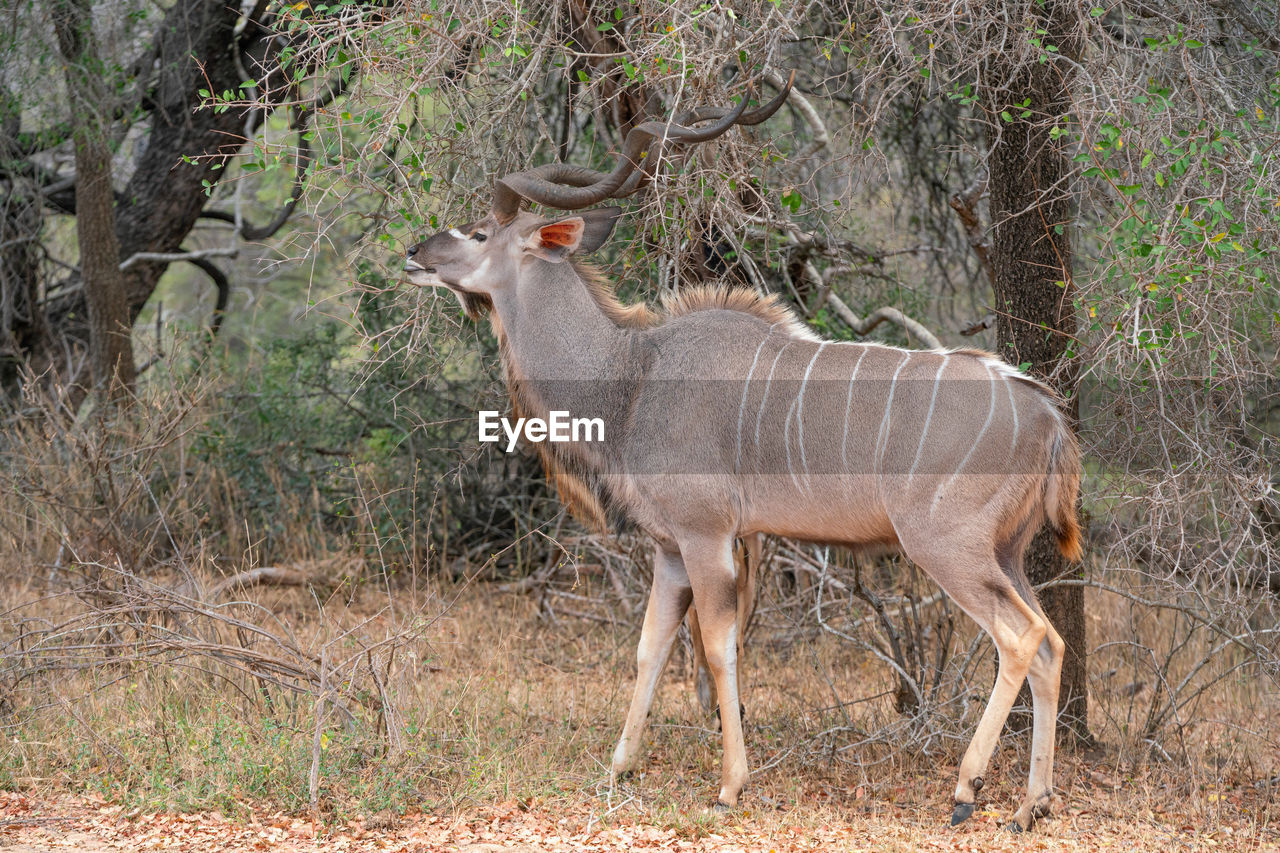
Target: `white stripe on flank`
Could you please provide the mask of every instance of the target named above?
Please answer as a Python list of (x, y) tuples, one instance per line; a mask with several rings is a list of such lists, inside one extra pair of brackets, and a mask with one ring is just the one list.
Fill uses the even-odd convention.
[(846, 474), (848, 473), (847, 452), (847, 441), (849, 429), (849, 417), (851, 409), (852, 395), (854, 387), (854, 383), (861, 363), (870, 348), (864, 346), (856, 363), (850, 379), (846, 404), (846, 414), (842, 442), (842, 463)]
[(814, 355), (808, 365), (804, 374), (796, 402), (796, 419), (802, 469), (805, 476), (806, 490), (809, 486), (807, 463), (804, 444), (803, 417), (803, 404), (805, 389), (812, 369), (823, 349), (829, 343), (825, 341), (820, 343)]
[(455, 228), (450, 228), (448, 232), (450, 235), (456, 239), (464, 240), (468, 239), (466, 236)]
[(757, 450), (759, 449), (761, 424), (767, 401), (771, 385), (771, 381), (778, 362), (784, 352), (789, 345), (791, 341), (788, 341), (776, 354), (766, 381), (765, 390), (761, 400), (760, 407), (755, 428), (754, 439)]
[(1012, 456), (1016, 449), (1018, 441), (1019, 422), (1016, 403), (1013, 394), (1014, 383), (1006, 378), (1005, 384), (1009, 399), (1013, 420), (1013, 435), (1010, 455)]
[(789, 438), (791, 421), (795, 413), (796, 407), (796, 402), (794, 399), (784, 418), (784, 447), (786, 458), (787, 470), (797, 491), (802, 491), (802, 488), (797, 480), (791, 461), (790, 442)]
[[(994, 414), (996, 393), (995, 380), (991, 375), (990, 365), (984, 363), (984, 369), (988, 372), (988, 377), (991, 381), (991, 391), (989, 407), (986, 419), (973, 444), (955, 471), (939, 491), (945, 490), (960, 474), (977, 448), (990, 425)], [(935, 502), (937, 497), (935, 493)]]
[(737, 434), (737, 449), (735, 471), (740, 471), (741, 459), (742, 429), (748, 395), (749, 385), (754, 373), (759, 356), (765, 344), (771, 335), (776, 324), (772, 324), (757, 349), (745, 381), (740, 407)]
[(876, 442), (873, 472), (879, 477), (881, 469), (882, 455), (887, 442), (887, 435), (888, 427), (891, 421), (891, 408), (896, 388), (896, 383), (898, 376), (912, 356), (908, 351), (891, 378), (890, 389)]
[(913, 476), (919, 461), (926, 438), (934, 409), (941, 378), (949, 359), (949, 354), (943, 356), (942, 362), (938, 369), (933, 389), (929, 408), (918, 445), (914, 461), (908, 473), (908, 481)]

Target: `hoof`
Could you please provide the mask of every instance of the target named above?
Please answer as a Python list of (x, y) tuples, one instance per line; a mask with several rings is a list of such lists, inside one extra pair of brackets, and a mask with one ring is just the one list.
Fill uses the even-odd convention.
[[(1051, 811), (1047, 796), (1027, 809), (1025, 805), (1016, 812), (1013, 821), (1007, 826), (1007, 830), (1012, 833), (1030, 832), (1039, 820), (1050, 816)], [(1025, 809), (1026, 814), (1025, 823), (1021, 816)]]
[(734, 807), (723, 802), (717, 799), (712, 802), (711, 810), (718, 814), (726, 814), (733, 811)]
[(623, 782), (628, 781), (634, 777), (635, 773), (634, 769), (629, 769), (625, 770), (613, 772), (612, 777), (614, 782)]
[(963, 822), (972, 816), (975, 809), (975, 804), (971, 803), (956, 803), (951, 820), (950, 825), (955, 826)]

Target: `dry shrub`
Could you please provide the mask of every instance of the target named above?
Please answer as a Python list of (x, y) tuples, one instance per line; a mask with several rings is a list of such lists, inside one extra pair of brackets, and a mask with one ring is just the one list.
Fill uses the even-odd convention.
[[(381, 544), (377, 532), (346, 545), (305, 506), (286, 490), (268, 495), (283, 512), (287, 547), (262, 548), (226, 471), (199, 447), (210, 433), (225, 429), (216, 386), (197, 369), (185, 378), (171, 375), (144, 385), (139, 399), (127, 410), (94, 409), (74, 419), (34, 395), (6, 422), (0, 471), (0, 576), (6, 593), (0, 621), (0, 700), (11, 745), (2, 771), (11, 784), (33, 775), (75, 778), (92, 766), (108, 771), (102, 786), (175, 791), (190, 779), (230, 803), (242, 783), (279, 797), (281, 785), (293, 784), (298, 805), (321, 808), (336, 775), (404, 752), (405, 722), (396, 698), (406, 672), (414, 673), (423, 637), (431, 631), (431, 597), (410, 584), (392, 597), (385, 563), (370, 565)], [(224, 729), (240, 740), (239, 769), (211, 768), (202, 777), (200, 748), (216, 751)], [(278, 764), (276, 781), (253, 774), (253, 747)], [(360, 613), (347, 605), (373, 583)], [(330, 738), (340, 738), (343, 750), (327, 753)], [(380, 510), (375, 495), (365, 517)]]

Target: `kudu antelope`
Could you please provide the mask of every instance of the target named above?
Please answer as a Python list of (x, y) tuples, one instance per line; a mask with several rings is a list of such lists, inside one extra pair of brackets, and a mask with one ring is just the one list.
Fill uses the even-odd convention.
[[(490, 310), (515, 409), (544, 419), (554, 409), (605, 419), (605, 443), (536, 444), (562, 496), (590, 519), (622, 513), (656, 539), (653, 581), (638, 648), (636, 688), (611, 765), (615, 777), (635, 766), (648, 711), (677, 628), (692, 602), (720, 706), (723, 759), (718, 804), (734, 807), (748, 777), (737, 686), (738, 596), (732, 552), (734, 537), (768, 533), (849, 546), (893, 546), (917, 564), (993, 638), (999, 656), (998, 679), (959, 769), (952, 823), (969, 818), (1001, 729), (1024, 677), (1031, 682), (1034, 727), (1028, 787), (1010, 828), (1026, 829), (1049, 808), (1063, 642), (1044, 616), (1023, 570), (1024, 547), (1047, 518), (1068, 558), (1081, 557), (1075, 507), (1080, 477), (1079, 450), (1052, 391), (989, 354), (971, 350), (908, 351), (883, 345), (821, 341), (774, 299), (743, 289), (697, 288), (668, 299), (661, 314), (621, 304), (599, 274), (575, 259), (601, 247), (620, 210), (582, 208), (634, 192), (652, 173), (655, 144), (700, 142), (773, 113), (788, 91), (758, 110), (699, 109), (670, 123), (648, 122), (632, 130), (611, 173), (554, 163), (497, 179), (491, 211), (484, 219), (436, 234), (409, 249), (404, 269), (411, 284), (448, 288), (473, 317)], [(521, 209), (522, 200), (578, 214), (552, 220)]]

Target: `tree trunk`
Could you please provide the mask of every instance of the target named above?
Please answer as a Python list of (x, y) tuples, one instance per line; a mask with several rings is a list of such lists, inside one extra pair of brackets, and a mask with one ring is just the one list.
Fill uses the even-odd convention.
[[(150, 44), (141, 47), (150, 82), (137, 104), (125, 103), (121, 109), (141, 108), (142, 116), (129, 119), (145, 126), (145, 143), (136, 154), (128, 182), (115, 196), (116, 265), (138, 252), (176, 253), (210, 200), (205, 190), (227, 174), (226, 163), (244, 145), (247, 109), (202, 109), (201, 88), (216, 92), (239, 89), (245, 68), (262, 89), (264, 110), (271, 110), (291, 92), (277, 57), (280, 48), (275, 31), (252, 22), (237, 32), (241, 6), (221, 0), (190, 0), (169, 4)], [(0, 393), (15, 399), (22, 391), (25, 368), (45, 377), (51, 386), (86, 388), (89, 384), (85, 351), (90, 347), (90, 298), (102, 292), (82, 285), (91, 272), (86, 268), (46, 287), (37, 316), (24, 325), (15, 312), (0, 312), (0, 320), (12, 321), (13, 332), (0, 331)], [(44, 198), (56, 211), (101, 222), (102, 198), (92, 201), (93, 190), (109, 191), (110, 180), (92, 180), (94, 151), (76, 138), (78, 182), (74, 193), (59, 191)], [(91, 28), (75, 26), (75, 21), (91, 22), (88, 0), (55, 0), (52, 7), (61, 53), (78, 56), (91, 47)], [(121, 273), (128, 328), (144, 308), (169, 262), (142, 260)], [(123, 79), (118, 68), (98, 68), (99, 74), (85, 73), (94, 63), (67, 61), (71, 94), (87, 92), (86, 83), (107, 88)], [(11, 123), (0, 100), (0, 130), (8, 137)], [(99, 119), (109, 119), (107, 106), (88, 101)], [(81, 220), (81, 240), (96, 226)], [(82, 153), (91, 160), (88, 170), (78, 159)], [(111, 137), (105, 129), (99, 139), (105, 143)]]
[(39, 297), (40, 264), (39, 237), (42, 226), (39, 193), (33, 188), (19, 186), (18, 179), (10, 179), (7, 186), (0, 190), (0, 389), (15, 385), (23, 366), (30, 363), (34, 343), (47, 338)]
[[(995, 69), (997, 79), (1010, 80), (1008, 104), (992, 108), (989, 144), (990, 205), (998, 354), (1013, 365), (1028, 365), (1030, 372), (1047, 380), (1068, 399), (1073, 429), (1078, 417), (1075, 366), (1062, 358), (1075, 333), (1070, 233), (1074, 222), (1072, 163), (1062, 141), (1052, 138), (1051, 130), (1071, 109), (1064, 62), (1048, 61)], [(1066, 742), (1090, 743), (1087, 716), (1086, 630), (1082, 587), (1074, 586), (1043, 590), (1040, 600), (1047, 616), (1067, 644), (1059, 706), (1062, 739)], [(1075, 59), (1080, 47), (1073, 6), (1063, 0), (1048, 0), (1030, 8), (1037, 27), (1047, 32), (1043, 43), (1056, 45), (1062, 56)], [(1034, 539), (1025, 557), (1028, 576), (1034, 586), (1083, 571), (1067, 565), (1047, 529)], [(1028, 727), (1030, 715), (1019, 715), (1021, 719), (1010, 718), (1015, 728)], [(1029, 692), (1024, 684), (1021, 706), (1030, 707)], [(1015, 103), (1029, 97), (1027, 106)]]
[(94, 391), (107, 400), (126, 401), (132, 397), (136, 373), (131, 342), (132, 317), (125, 294), (124, 277), (120, 270), (120, 247), (117, 236), (109, 141), (109, 95), (92, 32), (90, 0), (57, 0), (53, 7), (53, 22), (65, 66), (72, 118), (76, 173), (77, 232), (82, 280), (89, 324), (89, 359)]

